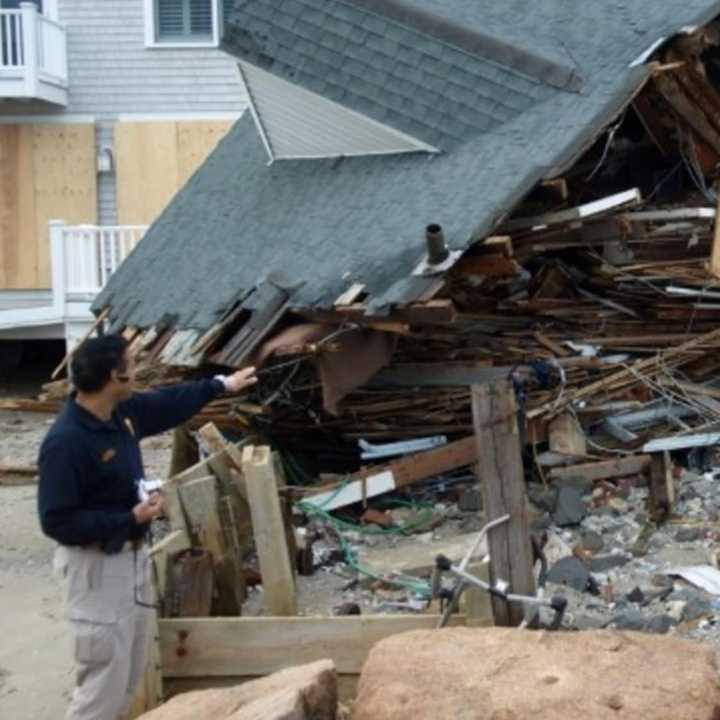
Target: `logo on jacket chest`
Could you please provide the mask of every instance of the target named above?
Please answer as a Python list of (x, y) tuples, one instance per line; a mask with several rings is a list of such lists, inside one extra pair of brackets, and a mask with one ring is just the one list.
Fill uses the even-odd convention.
[(101, 458), (103, 463), (108, 463), (118, 454), (114, 448), (109, 448), (103, 452)]

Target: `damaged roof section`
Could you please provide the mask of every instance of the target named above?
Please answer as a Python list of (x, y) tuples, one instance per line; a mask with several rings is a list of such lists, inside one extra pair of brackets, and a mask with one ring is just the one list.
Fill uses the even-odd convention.
[[(388, 2), (298, 0), (237, 2), (227, 26), (224, 47), (240, 61), (439, 150), (375, 156), (279, 161), (267, 166), (267, 150), (251, 116), (243, 117), (161, 216), (96, 301), (95, 310), (110, 306), (116, 326), (152, 327), (162, 322), (201, 335), (224, 318), (251, 319), (237, 362), (268, 329), (261, 324), (278, 320), (284, 308), (329, 308), (353, 286), (362, 286), (368, 313), (377, 315), (432, 295), (439, 271), (417, 274), (425, 254), (425, 227), (440, 224), (454, 257), (491, 232), (538, 182), (569, 166), (624, 109), (648, 77), (648, 68), (631, 64), (649, 48), (686, 26), (706, 22), (720, 7), (716, 1), (620, 2), (610, 8), (593, 3), (576, 18), (566, 2), (546, 2), (521, 8), (519, 2), (509, 3), (507, 17), (488, 3)], [(528, 57), (549, 68), (545, 81), (537, 78)], [(271, 291), (256, 291), (269, 275)], [(270, 308), (259, 301), (273, 295)], [(473, 34), (477, 43), (473, 52), (468, 40)]]

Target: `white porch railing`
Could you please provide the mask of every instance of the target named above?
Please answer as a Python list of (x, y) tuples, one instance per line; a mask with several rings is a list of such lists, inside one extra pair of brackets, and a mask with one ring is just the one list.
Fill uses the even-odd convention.
[(147, 226), (68, 226), (54, 222), (51, 226), (51, 241), (55, 255), (62, 264), (63, 272), (62, 282), (67, 296), (78, 295), (96, 295), (105, 285), (110, 277), (142, 238), (147, 230)]
[(39, 13), (35, 3), (22, 3), (20, 10), (0, 10), (0, 98), (38, 98), (66, 105), (68, 79), (67, 40), (65, 27), (56, 21)]

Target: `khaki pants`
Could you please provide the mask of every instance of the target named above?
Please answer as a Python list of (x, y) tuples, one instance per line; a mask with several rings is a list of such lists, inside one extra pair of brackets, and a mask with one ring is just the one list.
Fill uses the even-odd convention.
[(149, 561), (146, 550), (128, 550), (108, 556), (95, 548), (58, 548), (56, 564), (68, 578), (66, 614), (74, 636), (74, 652), (77, 669), (76, 687), (65, 720), (117, 720), (128, 713), (144, 674), (151, 609), (138, 605), (137, 601), (150, 603)]

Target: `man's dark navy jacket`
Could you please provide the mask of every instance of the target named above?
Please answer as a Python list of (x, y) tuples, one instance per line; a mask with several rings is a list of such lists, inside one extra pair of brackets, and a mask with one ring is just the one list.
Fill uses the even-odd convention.
[(41, 525), (45, 534), (62, 544), (70, 546), (98, 544), (119, 549), (124, 542), (142, 537), (148, 526), (136, 523), (132, 509), (139, 501), (138, 484), (144, 476), (139, 440), (160, 433), (184, 423), (224, 391), (224, 384), (219, 378), (177, 385), (157, 390), (134, 394), (129, 400), (118, 405), (110, 421), (104, 422), (77, 404), (72, 396), (43, 441), (39, 456), (40, 474), (38, 504)]

